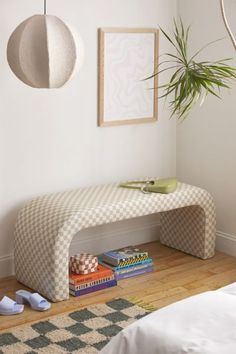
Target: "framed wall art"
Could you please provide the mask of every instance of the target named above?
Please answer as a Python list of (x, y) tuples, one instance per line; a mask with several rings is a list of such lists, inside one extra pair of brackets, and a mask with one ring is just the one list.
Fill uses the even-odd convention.
[(157, 92), (158, 80), (157, 76), (148, 80), (143, 80), (153, 74), (158, 64), (158, 56), (159, 34), (158, 29), (146, 28), (101, 28), (99, 31), (99, 64), (98, 87), (98, 126), (106, 126), (152, 122), (157, 120), (158, 109)]

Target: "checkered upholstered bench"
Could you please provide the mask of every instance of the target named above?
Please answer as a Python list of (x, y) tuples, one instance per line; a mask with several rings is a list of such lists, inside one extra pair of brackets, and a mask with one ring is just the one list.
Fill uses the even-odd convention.
[(15, 269), (17, 279), (22, 283), (39, 292), (54, 302), (64, 300), (69, 297), (68, 277), (68, 255), (69, 247), (74, 235), (80, 230), (94, 226), (156, 213), (161, 213), (161, 232), (160, 241), (164, 244), (204, 259), (214, 256), (215, 242), (215, 210), (212, 198), (205, 190), (192, 186), (179, 183), (176, 192), (167, 195), (154, 193), (150, 194), (144, 194), (138, 190), (118, 188), (117, 184), (98, 186), (51, 194), (35, 198), (29, 202), (20, 210), (15, 229)]

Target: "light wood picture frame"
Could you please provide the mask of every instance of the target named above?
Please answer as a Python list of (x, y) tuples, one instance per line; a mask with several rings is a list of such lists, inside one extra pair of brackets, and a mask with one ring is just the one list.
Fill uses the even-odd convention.
[(144, 123), (157, 121), (158, 111), (158, 76), (148, 80), (143, 80), (152, 75), (158, 66), (159, 36), (159, 30), (152, 28), (101, 28), (98, 30), (99, 42), (98, 65), (98, 126), (110, 126), (128, 124)]

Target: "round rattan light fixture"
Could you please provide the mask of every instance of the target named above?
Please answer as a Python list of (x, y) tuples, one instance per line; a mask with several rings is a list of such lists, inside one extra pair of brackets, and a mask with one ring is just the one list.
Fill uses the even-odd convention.
[(46, 10), (46, 0), (44, 0), (44, 15), (35, 15), (27, 19), (16, 28), (10, 37), (7, 48), (7, 57), (10, 68), (17, 77), (26, 84), (35, 88), (60, 88), (71, 79), (75, 72), (81, 64), (83, 59), (83, 45), (79, 36), (72, 32), (68, 25), (56, 16), (47, 15)]

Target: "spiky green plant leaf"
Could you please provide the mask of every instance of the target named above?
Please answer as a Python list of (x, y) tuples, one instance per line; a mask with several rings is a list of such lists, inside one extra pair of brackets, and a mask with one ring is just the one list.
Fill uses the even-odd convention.
[[(172, 35), (168, 34), (161, 27), (160, 29), (164, 36), (171, 44), (175, 48), (176, 54), (170, 53), (165, 53), (166, 60), (163, 60), (158, 66), (154, 74), (149, 76), (146, 80), (150, 79), (162, 73), (162, 72), (175, 69), (175, 70), (170, 79), (166, 84), (159, 87), (163, 89), (163, 93), (159, 98), (168, 98), (173, 96), (169, 103), (172, 116), (176, 114), (178, 118), (185, 118), (189, 113), (198, 100), (202, 105), (209, 93), (220, 99), (220, 88), (230, 88), (232, 83), (236, 78), (236, 68), (227, 64), (227, 61), (232, 60), (229, 58), (223, 59), (212, 62), (208, 61), (203, 61), (197, 62), (196, 57), (207, 47), (220, 40), (218, 40), (208, 43), (189, 58), (188, 54), (189, 26), (186, 30), (181, 19), (178, 24), (174, 19), (174, 30)], [(168, 67), (160, 70), (161, 65), (168, 63)]]

